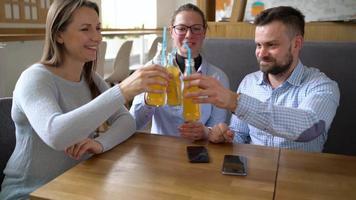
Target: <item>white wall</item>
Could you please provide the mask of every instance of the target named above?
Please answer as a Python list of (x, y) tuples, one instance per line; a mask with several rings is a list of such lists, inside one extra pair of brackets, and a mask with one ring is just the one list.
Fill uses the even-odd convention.
[(170, 19), (174, 11), (180, 6), (187, 3), (191, 3), (196, 4), (196, 0), (157, 0), (157, 27), (169, 26)]
[(28, 41), (24, 42), (3, 42), (0, 49), (0, 97), (11, 96), (16, 83), (18, 78), (23, 70), (27, 68), (30, 65), (38, 61), (42, 54), (43, 45), (43, 41)]

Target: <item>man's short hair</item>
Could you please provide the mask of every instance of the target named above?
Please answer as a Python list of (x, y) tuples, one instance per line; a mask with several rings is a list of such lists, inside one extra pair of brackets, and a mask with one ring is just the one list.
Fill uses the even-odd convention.
[(304, 19), (305, 17), (298, 9), (288, 6), (278, 6), (280, 7), (275, 7), (267, 9), (263, 11), (255, 18), (254, 23), (257, 26), (262, 26), (271, 23), (275, 21), (279, 21), (283, 23), (287, 27), (290, 32), (291, 36), (299, 35), (304, 36), (304, 29), (305, 23)]

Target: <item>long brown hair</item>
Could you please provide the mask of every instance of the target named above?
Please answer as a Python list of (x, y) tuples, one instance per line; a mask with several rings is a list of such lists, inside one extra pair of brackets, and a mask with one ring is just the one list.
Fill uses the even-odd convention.
[[(43, 53), (40, 62), (45, 65), (53, 67), (57, 67), (62, 64), (63, 60), (63, 45), (57, 42), (56, 40), (58, 36), (61, 32), (65, 31), (68, 25), (71, 22), (73, 13), (78, 9), (82, 7), (86, 7), (91, 8), (96, 11), (99, 17), (99, 9), (96, 3), (90, 1), (84, 0), (55, 0), (51, 5), (47, 14), (46, 27), (45, 40)], [(97, 97), (100, 93), (100, 92), (94, 81), (92, 77), (97, 65), (96, 61), (90, 61), (85, 63), (83, 69), (83, 75), (89, 87), (91, 94), (92, 98)]]

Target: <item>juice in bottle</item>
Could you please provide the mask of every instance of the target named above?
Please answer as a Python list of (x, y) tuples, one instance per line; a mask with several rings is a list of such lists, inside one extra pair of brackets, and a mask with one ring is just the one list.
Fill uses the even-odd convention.
[[(187, 121), (198, 121), (200, 118), (200, 105), (196, 103), (193, 102), (191, 98), (188, 98), (184, 97), (183, 100), (183, 116), (186, 122)], [(188, 76), (195, 72), (194, 65), (194, 60), (191, 60), (190, 64), (189, 62), (188, 64), (188, 60), (185, 60), (185, 75)], [(185, 89), (184, 87), (183, 94), (184, 95), (188, 92), (195, 92), (199, 90), (199, 88), (197, 87), (190, 87), (189, 89)], [(184, 84), (187, 84), (187, 81), (184, 81)]]
[[(153, 106), (163, 106), (165, 104), (166, 100), (166, 93), (153, 93), (149, 92), (144, 95), (146, 95), (145, 98), (146, 104)], [(151, 89), (166, 91), (166, 87), (161, 85), (151, 85), (150, 88)], [(157, 77), (157, 79), (162, 79), (163, 81), (163, 78), (159, 77)]]
[(167, 95), (167, 104), (171, 106), (176, 106), (181, 105), (181, 85), (180, 70), (173, 60), (173, 57), (171, 53), (169, 56), (169, 63), (167, 67), (167, 71), (172, 75), (172, 79), (170, 80), (168, 84)]

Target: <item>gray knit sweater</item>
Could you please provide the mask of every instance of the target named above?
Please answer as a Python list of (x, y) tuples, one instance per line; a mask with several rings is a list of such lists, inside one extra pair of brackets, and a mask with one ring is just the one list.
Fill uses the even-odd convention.
[[(103, 93), (93, 100), (88, 87), (83, 77), (80, 82), (71, 82), (51, 73), (46, 67), (41, 64), (34, 64), (22, 73), (16, 85), (13, 95), (12, 117), (16, 127), (16, 147), (4, 171), (5, 177), (0, 195), (0, 199), (27, 199), (29, 194), (37, 188), (51, 180), (73, 166), (80, 162), (71, 158), (64, 153), (64, 149), (85, 139), (94, 136), (95, 129), (108, 119), (111, 126), (109, 130), (94, 139), (102, 144), (105, 151), (124, 141), (134, 133), (136, 128), (134, 120), (123, 104), (125, 100), (118, 86), (109, 88), (99, 75), (94, 75), (94, 81), (99, 88)], [(86, 159), (92, 155), (84, 155), (82, 160)]]

